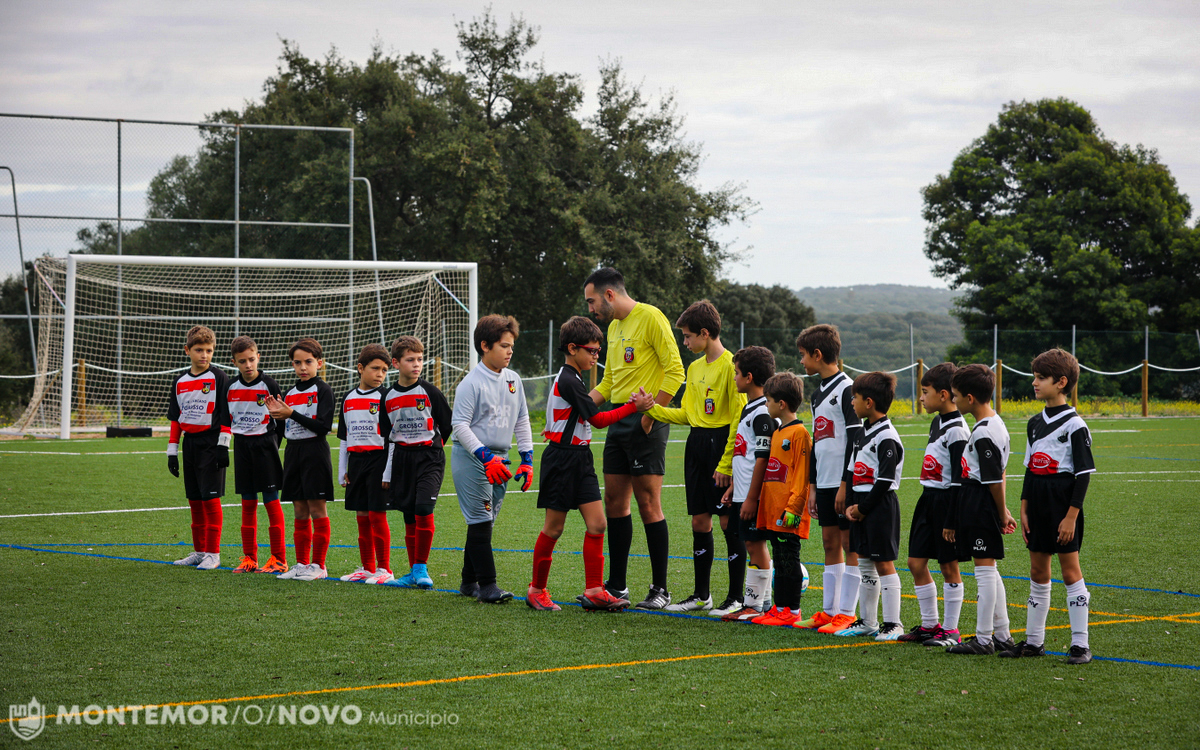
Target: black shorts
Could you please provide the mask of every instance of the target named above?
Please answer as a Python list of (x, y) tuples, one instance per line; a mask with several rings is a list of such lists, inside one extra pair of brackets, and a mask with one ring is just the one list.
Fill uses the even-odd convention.
[(745, 520), (739, 517), (744, 503), (736, 502), (731, 504), (729, 512), (732, 514), (731, 523), (737, 522), (739, 537), (743, 543), (760, 541), (767, 542), (773, 540), (778, 532), (772, 529), (756, 527), (757, 519)]
[[(874, 562), (894, 561), (898, 558), (900, 531), (900, 513), (896, 493), (893, 491), (888, 493), (886, 498), (869, 513), (863, 521), (852, 521), (849, 530), (849, 549), (861, 558), (867, 558)], [(847, 506), (854, 505), (860, 499), (865, 499), (867, 493), (854, 493), (862, 498), (850, 497), (847, 501)]]
[(720, 501), (727, 488), (717, 486), (713, 480), (713, 476), (724, 454), (729, 435), (730, 427), (717, 428), (692, 427), (685, 446), (684, 463), (684, 476), (688, 515), (711, 514), (721, 516), (729, 513), (731, 506), (723, 506)]
[(611, 425), (607, 430), (602, 462), (604, 474), (637, 476), (644, 475), (665, 475), (665, 454), (670, 428), (668, 424), (655, 421), (649, 435), (643, 430), (641, 424), (642, 414), (636, 413)]
[(850, 529), (850, 521), (845, 515), (836, 513), (835, 505), (838, 488), (815, 489), (819, 526), (824, 527), (836, 526), (842, 530)]
[(246, 497), (268, 492), (278, 492), (281, 486), (283, 469), (279, 455), (278, 442), (274, 434), (269, 433), (261, 435), (251, 436), (238, 435), (233, 438), (233, 458), (235, 481), (235, 490), (239, 496)]
[(994, 527), (967, 526), (956, 530), (956, 542), (959, 559), (972, 558), (991, 558), (997, 560), (1004, 559), (1005, 553), (1002, 531)]
[(1076, 477), (1072, 474), (1049, 475), (1033, 475), (1022, 489), (1022, 496), (1026, 501), (1026, 509), (1030, 528), (1026, 545), (1031, 552), (1054, 554), (1078, 552), (1081, 548), (1084, 530), (1084, 514), (1081, 508), (1076, 518), (1074, 539), (1064, 545), (1058, 544), (1058, 527), (1069, 510)]
[(181, 460), (186, 498), (190, 501), (199, 501), (220, 498), (224, 495), (226, 469), (217, 465), (217, 450), (218, 433), (214, 431), (208, 431), (201, 433), (184, 433), (182, 441)]
[(393, 466), (390, 481), (390, 495), (389, 508), (406, 513), (415, 513), (419, 505), (432, 511), (442, 486), (446, 462), (444, 449), (440, 446), (407, 449), (396, 447), (393, 456)]
[(348, 511), (367, 512), (373, 511), (382, 512), (388, 509), (389, 491), (382, 488), (383, 476), (387, 461), (387, 449), (366, 451), (348, 451), (347, 473), (348, 483), (345, 492), (345, 506)]
[(929, 559), (936, 559), (940, 565), (955, 561), (963, 562), (970, 559), (970, 556), (960, 556), (955, 543), (946, 541), (943, 535), (949, 504), (954, 500), (952, 490), (925, 487), (916, 505), (910, 530), (908, 556), (912, 558)]
[(329, 444), (324, 436), (299, 440), (287, 440), (283, 463), (283, 477), (280, 501), (287, 502), (317, 500), (334, 501), (333, 474)]
[(537, 508), (566, 512), (577, 509), (582, 505), (599, 501), (601, 496), (592, 454), (589, 446), (577, 446), (565, 447), (550, 443), (541, 456)]
[[(768, 542), (772, 545), (773, 557), (780, 549), (796, 549), (796, 561), (800, 560), (798, 556), (802, 540), (794, 533), (756, 526), (756, 521), (745, 521), (738, 517), (737, 521), (739, 525), (738, 530), (742, 542)], [(740, 513), (741, 504), (733, 504), (734, 513)]]

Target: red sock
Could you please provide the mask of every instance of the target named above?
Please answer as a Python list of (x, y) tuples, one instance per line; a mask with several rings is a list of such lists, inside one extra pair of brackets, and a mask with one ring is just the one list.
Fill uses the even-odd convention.
[(435, 531), (434, 514), (416, 515), (416, 564), (427, 564)]
[(285, 527), (285, 520), (280, 501), (276, 499), (265, 503), (269, 522), (269, 532), (271, 551), (271, 555), (285, 563), (287, 559), (286, 550)]
[(330, 519), (327, 517), (312, 519), (313, 531), (313, 562), (325, 568), (327, 551), (330, 543), (331, 531)]
[(417, 530), (416, 521), (409, 523), (406, 520), (405, 527), (405, 544), (406, 552), (410, 569), (417, 563)]
[(207, 545), (206, 534), (207, 530), (206, 511), (204, 501), (189, 501), (189, 505), (191, 516), (191, 529), (194, 551), (199, 552), (204, 552)]
[(244, 555), (257, 561), (257, 498), (253, 499), (242, 499), (242, 506), (241, 536)]
[(223, 523), (223, 511), (220, 498), (215, 498), (204, 501), (207, 525), (206, 534), (206, 553), (220, 553), (220, 542)]
[(557, 541), (540, 532), (535, 544), (533, 556), (533, 580), (531, 586), (537, 589), (544, 589), (547, 583), (552, 561), (552, 554)]
[(310, 519), (296, 519), (294, 522), (294, 544), (296, 552), (296, 559), (299, 564), (309, 565), (311, 562), (310, 552), (313, 539), (313, 534), (312, 523)]
[(369, 511), (370, 530), (373, 540), (376, 561), (379, 567), (390, 571), (390, 549), (391, 539), (390, 528), (388, 524), (386, 512), (382, 511)]
[(589, 589), (603, 586), (604, 554), (604, 533), (596, 534), (586, 533), (583, 548), (583, 553), (585, 572), (585, 587)]
[(372, 530), (371, 518), (365, 515), (356, 515), (358, 530), (358, 541), (361, 565), (366, 570), (375, 572), (375, 551)]

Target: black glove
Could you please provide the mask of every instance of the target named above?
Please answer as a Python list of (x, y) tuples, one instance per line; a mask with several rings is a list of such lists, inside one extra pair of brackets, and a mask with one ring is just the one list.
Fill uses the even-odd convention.
[(217, 454), (216, 463), (219, 468), (226, 468), (230, 465), (229, 450), (227, 446), (223, 446), (217, 445)]
[(168, 469), (171, 474), (177, 478), (180, 476), (179, 469), (179, 461), (177, 455), (169, 455), (167, 458)]

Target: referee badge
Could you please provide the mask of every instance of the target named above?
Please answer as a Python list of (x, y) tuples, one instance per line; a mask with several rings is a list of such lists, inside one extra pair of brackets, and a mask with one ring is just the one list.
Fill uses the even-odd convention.
[(704, 402), (704, 410), (706, 415), (710, 415), (714, 414), (715, 410), (715, 403), (714, 399), (710, 398), (706, 398)]
[(509, 392), (515, 394), (516, 390), (515, 385), (515, 381), (506, 381), (508, 386)]
[(634, 361), (634, 348), (631, 346), (626, 346), (624, 353), (624, 362), (632, 364)]

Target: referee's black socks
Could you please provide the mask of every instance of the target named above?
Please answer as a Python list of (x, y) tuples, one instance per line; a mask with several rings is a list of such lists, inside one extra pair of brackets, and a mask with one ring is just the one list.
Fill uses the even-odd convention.
[(669, 535), (667, 522), (664, 518), (658, 522), (644, 524), (647, 538), (647, 544), (652, 572), (652, 584), (663, 591), (667, 591), (667, 577), (669, 554)]
[(694, 594), (701, 599), (708, 599), (710, 592), (711, 570), (714, 558), (714, 536), (711, 530), (707, 532), (693, 531), (694, 583)]
[(608, 528), (609, 570), (608, 582), (610, 589), (620, 591), (627, 588), (627, 576), (628, 560), (632, 539), (633, 527), (631, 514), (621, 517), (607, 517)]

